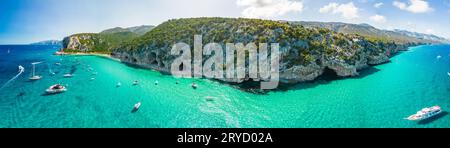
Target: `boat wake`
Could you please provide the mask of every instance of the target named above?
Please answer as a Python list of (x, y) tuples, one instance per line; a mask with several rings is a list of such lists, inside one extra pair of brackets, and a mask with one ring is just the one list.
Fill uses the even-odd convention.
[(19, 77), (25, 70), (26, 69), (22, 66), (19, 66), (19, 70), (18, 74), (9, 80), (3, 85), (2, 86), (1, 88), (0, 86), (0, 92), (2, 90), (9, 84)]
[(48, 71), (49, 69), (49, 74), (53, 75), (57, 75), (56, 74), (52, 69), (50, 65), (50, 64), (47, 63)]

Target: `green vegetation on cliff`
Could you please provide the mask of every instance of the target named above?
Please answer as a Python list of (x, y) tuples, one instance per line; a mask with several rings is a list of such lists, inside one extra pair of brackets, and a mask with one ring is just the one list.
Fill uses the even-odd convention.
[(99, 33), (82, 33), (73, 35), (66, 37), (63, 41), (63, 47), (65, 52), (75, 52), (98, 53), (111, 53), (112, 49), (117, 47), (123, 43), (129, 41), (138, 37), (154, 28), (151, 26), (137, 26), (139, 27), (123, 28), (115, 28), (106, 30)]
[[(335, 31), (328, 28), (314, 27), (289, 22), (255, 19), (233, 18), (186, 18), (166, 21), (143, 35), (123, 34), (129, 32), (120, 28), (114, 28), (99, 34), (80, 34), (65, 38), (64, 47), (76, 52), (106, 52), (126, 63), (133, 64), (165, 72), (169, 72), (174, 59), (178, 57), (170, 54), (173, 45), (181, 42), (188, 43), (193, 51), (194, 35), (201, 35), (203, 44), (220, 43), (224, 49), (226, 43), (241, 43), (245, 44), (252, 43), (279, 43), (281, 55), (280, 66), (280, 80), (285, 83), (293, 83), (311, 81), (323, 74), (328, 69), (332, 70), (339, 76), (345, 77), (358, 75), (358, 71), (370, 66), (388, 62), (390, 57), (400, 50), (405, 50), (409, 46), (418, 43), (403, 42), (387, 37), (381, 37), (356, 34)], [(230, 79), (224, 81), (241, 82), (245, 80)]]
[[(336, 32), (347, 34), (357, 34), (364, 37), (368, 40), (376, 42), (385, 42), (385, 43), (394, 41), (395, 42), (404, 44), (405, 43), (437, 43), (441, 42), (445, 40), (438, 37), (434, 36), (434, 38), (428, 38), (428, 39), (421, 37), (408, 34), (403, 31), (395, 30), (394, 31), (378, 29), (368, 24), (351, 24), (336, 22), (309, 22), (298, 21), (294, 22), (289, 22), (290, 24), (297, 25), (302, 25), (306, 27), (325, 28), (329, 29)], [(423, 36), (428, 36), (425, 34), (419, 34)]]
[[(170, 49), (173, 44), (180, 42), (184, 42), (193, 46), (193, 39), (194, 35), (203, 35), (203, 43), (210, 43), (214, 42), (223, 44), (228, 43), (242, 43), (246, 44), (250, 42), (261, 43), (280, 43), (281, 51), (290, 53), (284, 58), (290, 58), (291, 64), (302, 64), (306, 65), (321, 58), (323, 52), (330, 56), (338, 54), (340, 60), (351, 60), (359, 57), (354, 53), (360, 46), (349, 43), (355, 38), (361, 38), (363, 37), (345, 35), (341, 33), (337, 33), (327, 29), (315, 28), (306, 28), (300, 25), (294, 25), (284, 22), (256, 19), (230, 18), (191, 18), (189, 19), (180, 19), (170, 20), (161, 24), (146, 34), (123, 44), (112, 51), (115, 52), (139, 52), (143, 50), (165, 50)], [(334, 46), (338, 46), (343, 48), (331, 48)], [(355, 49), (352, 51), (339, 49)], [(171, 56), (167, 54), (162, 56)]]

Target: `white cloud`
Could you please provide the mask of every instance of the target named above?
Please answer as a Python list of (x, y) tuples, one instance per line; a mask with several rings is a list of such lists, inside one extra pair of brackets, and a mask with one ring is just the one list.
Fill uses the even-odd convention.
[(383, 23), (387, 22), (387, 20), (385, 16), (380, 15), (376, 14), (378, 15), (375, 15), (371, 17), (370, 16), (370, 20), (371, 20), (377, 23)]
[(427, 29), (426, 32), (428, 34), (434, 34), (436, 32), (432, 29)]
[(376, 8), (379, 8), (385, 4), (381, 2), (379, 3), (374, 4), (375, 9)]
[(401, 2), (397, 0), (393, 2), (393, 5), (402, 10), (408, 11), (414, 13), (424, 13), (433, 11), (433, 9), (426, 0), (409, 0), (409, 3), (407, 3)]
[(329, 3), (329, 4), (320, 8), (319, 12), (324, 14), (328, 13), (335, 14), (340, 14), (343, 18), (350, 19), (354, 19), (359, 17), (359, 8), (356, 7), (353, 3), (354, 2), (349, 2), (351, 3), (343, 4), (333, 3)]
[(237, 5), (243, 7), (247, 7), (243, 10), (242, 14), (244, 17), (251, 18), (268, 18), (285, 15), (285, 14), (293, 12), (302, 12), (304, 6), (302, 1), (290, 0), (237, 0)]

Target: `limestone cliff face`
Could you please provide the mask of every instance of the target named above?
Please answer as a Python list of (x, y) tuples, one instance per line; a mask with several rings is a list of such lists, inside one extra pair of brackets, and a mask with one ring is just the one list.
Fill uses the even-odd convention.
[[(183, 42), (193, 46), (193, 41), (194, 35), (202, 35), (203, 39), (203, 45), (210, 43), (220, 43), (224, 49), (226, 43), (242, 43), (246, 44), (252, 42), (257, 44), (262, 43), (279, 43), (282, 56), (280, 63), (280, 81), (283, 83), (297, 83), (301, 82), (312, 81), (323, 75), (326, 70), (331, 70), (335, 72), (337, 76), (344, 77), (358, 76), (360, 71), (371, 66), (389, 62), (390, 57), (394, 55), (399, 51), (404, 50), (416, 44), (397, 44), (393, 42), (386, 42), (370, 41), (359, 35), (344, 34), (321, 28), (307, 28), (300, 25), (295, 25), (283, 22), (253, 19), (204, 18), (195, 18), (193, 19), (180, 19), (168, 21), (158, 26), (144, 35), (127, 42), (122, 43), (118, 46), (111, 49), (111, 55), (125, 63), (132, 64), (170, 74), (171, 65), (173, 61), (177, 56), (170, 55), (170, 51), (175, 43)], [(64, 44), (65, 48), (87, 51), (98, 45), (110, 47), (103, 43), (102, 38), (90, 34), (73, 36), (64, 39)], [(247, 75), (247, 78), (241, 79), (220, 79), (221, 81), (237, 83), (241, 83), (250, 80)], [(204, 56), (204, 61), (208, 58)]]
[[(121, 59), (123, 62), (133, 64), (160, 71), (170, 73), (171, 64), (176, 57), (170, 55), (170, 51), (174, 43), (179, 42), (184, 42), (192, 45), (193, 35), (198, 34), (202, 35), (204, 44), (212, 42), (216, 42), (223, 45), (226, 43), (242, 43), (257, 42), (280, 43), (280, 50), (283, 55), (280, 64), (280, 78), (282, 83), (295, 83), (311, 81), (316, 79), (323, 74), (326, 69), (332, 69), (339, 77), (348, 77), (357, 76), (359, 72), (370, 66), (389, 62), (389, 58), (400, 50), (406, 50), (409, 44), (401, 45), (393, 43), (374, 42), (366, 40), (362, 37), (357, 35), (345, 35), (326, 30), (314, 28), (304, 28), (301, 26), (290, 25), (279, 22), (244, 19), (213, 19), (201, 18), (199, 19), (187, 19), (174, 20), (164, 23), (145, 35), (143, 39), (135, 41), (135, 44), (127, 44), (113, 50), (112, 56)], [(221, 81), (230, 82), (243, 82), (249, 79), (221, 79)]]
[(91, 53), (89, 52), (104, 53), (110, 53), (112, 48), (116, 47), (124, 42), (129, 41), (142, 35), (154, 28), (154, 26), (136, 26), (138, 27), (122, 28), (114, 28), (103, 31), (99, 33), (85, 33), (75, 34), (68, 37), (64, 38), (63, 43), (63, 50), (70, 52), (86, 52)]
[(78, 50), (81, 52), (86, 52), (95, 49), (93, 49), (96, 44), (103, 44), (103, 40), (98, 38), (96, 34), (77, 34), (79, 35), (74, 35), (67, 37), (63, 39), (63, 48), (67, 49), (71, 49)]

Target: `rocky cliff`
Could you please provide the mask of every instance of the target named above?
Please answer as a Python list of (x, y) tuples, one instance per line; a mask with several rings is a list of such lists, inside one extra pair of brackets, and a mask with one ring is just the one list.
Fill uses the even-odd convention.
[[(326, 28), (314, 27), (305, 27), (300, 24), (286, 22), (254, 19), (212, 18), (193, 18), (189, 19), (180, 19), (170, 20), (161, 24), (145, 34), (141, 36), (121, 36), (118, 41), (117, 34), (113, 36), (116, 40), (97, 34), (80, 34), (71, 36), (64, 39), (64, 48), (76, 51), (89, 52), (99, 50), (105, 50), (114, 57), (119, 59), (123, 62), (157, 70), (166, 73), (170, 73), (171, 65), (176, 56), (171, 55), (170, 51), (175, 43), (183, 42), (193, 46), (194, 35), (202, 35), (203, 39), (203, 45), (214, 42), (221, 44), (223, 48), (226, 43), (246, 43), (254, 42), (258, 45), (260, 43), (279, 43), (282, 55), (280, 63), (280, 76), (281, 82), (290, 84), (315, 80), (326, 71), (333, 71), (338, 77), (350, 77), (359, 75), (359, 72), (370, 66), (389, 62), (390, 57), (396, 54), (398, 51), (405, 50), (410, 47), (421, 43), (397, 43), (393, 40), (385, 39), (381, 40), (367, 39), (363, 36), (355, 34), (346, 34), (333, 31)], [(241, 83), (251, 81), (248, 77), (244, 79), (221, 79), (221, 81), (237, 83)]]
[[(370, 66), (388, 62), (390, 57), (401, 50), (405, 50), (410, 46), (417, 43), (407, 44), (396, 44), (395, 42), (377, 41), (370, 41), (359, 35), (344, 34), (321, 28), (306, 28), (300, 25), (274, 21), (253, 19), (203, 18), (196, 18), (192, 19), (182, 19), (172, 20), (165, 22), (143, 36), (126, 43), (112, 50), (112, 56), (120, 59), (124, 62), (158, 70), (164, 72), (169, 72), (171, 64), (176, 57), (169, 54), (173, 44), (179, 42), (183, 42), (193, 45), (193, 36), (198, 34), (203, 36), (203, 44), (214, 42), (224, 45), (227, 43), (247, 43), (251, 42), (262, 43), (280, 43), (282, 57), (280, 71), (280, 75), (282, 83), (296, 83), (315, 80), (320, 76), (328, 69), (334, 71), (339, 77), (349, 77), (358, 75), (360, 71)], [(227, 79), (221, 81), (232, 82), (243, 82), (249, 79), (234, 80)]]
[(72, 49), (75, 50), (82, 52), (93, 51), (95, 51), (97, 46), (104, 45), (105, 43), (105, 41), (104, 40), (100, 38), (98, 34), (77, 34), (75, 35), (74, 35), (64, 38), (62, 42), (63, 42), (63, 47), (68, 50)]
[(131, 40), (141, 36), (147, 32), (154, 28), (154, 26), (147, 26), (143, 25), (145, 26), (141, 26), (126, 28), (121, 28), (119, 27), (105, 30), (99, 33), (85, 33), (75, 34), (65, 38), (64, 38), (62, 42), (64, 52), (88, 52), (107, 53), (111, 53), (111, 50), (116, 47), (123, 43)]

